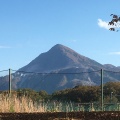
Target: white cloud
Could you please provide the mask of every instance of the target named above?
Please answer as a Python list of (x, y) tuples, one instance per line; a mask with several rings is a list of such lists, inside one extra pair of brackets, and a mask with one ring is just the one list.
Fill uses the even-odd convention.
[(98, 26), (102, 28), (109, 29), (110, 27), (108, 24), (108, 22), (101, 20), (103, 19), (98, 19)]
[(111, 52), (108, 54), (113, 55), (120, 55), (120, 52)]
[(7, 49), (12, 47), (9, 46), (1, 46), (0, 44), (0, 49)]
[(113, 25), (115, 26), (111, 25), (108, 25), (109, 22), (107, 21), (103, 21), (102, 19), (98, 19), (98, 26), (102, 28), (104, 28), (108, 30), (112, 27), (113, 28), (120, 28), (119, 24), (120, 24), (119, 22), (118, 24), (117, 22), (117, 26)]

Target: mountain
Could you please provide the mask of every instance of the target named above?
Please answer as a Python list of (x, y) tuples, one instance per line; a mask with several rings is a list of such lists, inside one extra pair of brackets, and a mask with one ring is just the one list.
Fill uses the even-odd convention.
[(20, 69), (19, 70), (19, 71), (36, 72), (50, 72), (55, 70), (59, 70), (65, 68), (76, 67), (85, 68), (89, 68), (91, 66), (98, 66), (96, 67), (102, 68), (103, 66), (97, 62), (88, 58), (84, 56), (79, 54), (73, 50), (67, 47), (60, 44), (58, 44), (56, 45), (49, 50), (48, 52), (44, 53), (41, 54), (27, 65), (24, 67)]
[(116, 71), (120, 71), (120, 67), (119, 66), (117, 67), (113, 65), (109, 64), (105, 64), (104, 67), (105, 68), (108, 70)]
[[(80, 85), (100, 85), (101, 83), (101, 69), (104, 69), (104, 83), (110, 81), (119, 81), (120, 75), (120, 74), (114, 72), (119, 71), (120, 71), (120, 67), (116, 67), (112, 65), (109, 64), (103, 65), (89, 58), (84, 56), (65, 46), (60, 44), (58, 44), (54, 46), (47, 52), (41, 54), (27, 65), (21, 68), (15, 73), (12, 74), (12, 89), (25, 88), (31, 88), (31, 89), (39, 91), (40, 90), (44, 90), (48, 92), (48, 93), (52, 93), (55, 91), (74, 87)], [(0, 90), (3, 90), (8, 89), (8, 80), (5, 80), (9, 77), (4, 76), (6, 77), (0, 77)], [(113, 72), (110, 71), (115, 71)]]

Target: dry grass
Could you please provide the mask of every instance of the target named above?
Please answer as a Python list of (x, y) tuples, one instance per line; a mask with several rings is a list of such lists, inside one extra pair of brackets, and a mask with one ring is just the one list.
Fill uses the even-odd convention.
[(4, 112), (30, 112), (28, 113), (33, 112), (45, 112), (46, 110), (44, 106), (41, 105), (43, 104), (38, 103), (40, 104), (38, 104), (34, 102), (30, 99), (26, 98), (28, 97), (23, 97), (19, 98), (16, 96), (11, 96), (11, 97), (7, 95), (1, 95), (0, 98), (0, 107), (1, 105), (0, 110), (0, 112), (6, 113)]
[(29, 98), (25, 96), (19, 97), (16, 96), (18, 95), (14, 95), (10, 96), (7, 94), (3, 95), (5, 94), (1, 94), (0, 97), (0, 112), (4, 113), (9, 112), (15, 112), (19, 113), (17, 112), (21, 113), (25, 112), (29, 113), (38, 112), (60, 112), (64, 110), (62, 109), (64, 106), (65, 111), (68, 112), (70, 111), (70, 105), (72, 108), (71, 104), (69, 105), (64, 105), (61, 103), (59, 103), (59, 104), (55, 102), (51, 103), (47, 102), (49, 103), (40, 102), (38, 103), (34, 101), (33, 101)]
[[(33, 101), (29, 98), (25, 96), (19, 97), (18, 98), (16, 94), (12, 94), (12, 96), (9, 96), (9, 94), (0, 94), (0, 112), (4, 113), (11, 112), (21, 113), (28, 112), (26, 113), (41, 112), (65, 112), (80, 111), (84, 111), (84, 108), (81, 106), (76, 106), (75, 110), (74, 108), (74, 104), (70, 103), (72, 102), (68, 103), (63, 103), (55, 101), (41, 102), (37, 102)], [(92, 109), (91, 111), (93, 111)]]

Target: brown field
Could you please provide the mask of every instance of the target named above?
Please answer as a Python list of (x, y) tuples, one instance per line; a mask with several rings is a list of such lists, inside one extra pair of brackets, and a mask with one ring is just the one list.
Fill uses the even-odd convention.
[(102, 112), (46, 112), (40, 113), (42, 112), (38, 113), (40, 112), (36, 113), (0, 113), (0, 120), (120, 120), (120, 112), (118, 111), (106, 111)]

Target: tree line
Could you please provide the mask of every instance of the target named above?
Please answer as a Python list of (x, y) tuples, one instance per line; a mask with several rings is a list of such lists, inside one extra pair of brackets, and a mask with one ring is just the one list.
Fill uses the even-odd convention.
[[(76, 86), (73, 88), (66, 89), (58, 91), (57, 91), (51, 94), (49, 94), (45, 91), (44, 90), (38, 91), (33, 90), (29, 89), (20, 89), (12, 91), (12, 95), (17, 95), (15, 96), (20, 97), (24, 96), (30, 98), (34, 101), (46, 101), (50, 100), (65, 101), (69, 101), (83, 103), (96, 102), (100, 102), (101, 98), (101, 86)], [(109, 82), (105, 83), (103, 88), (104, 98), (104, 103), (116, 102), (120, 102), (120, 82)], [(0, 91), (0, 94), (8, 94), (8, 91)]]

